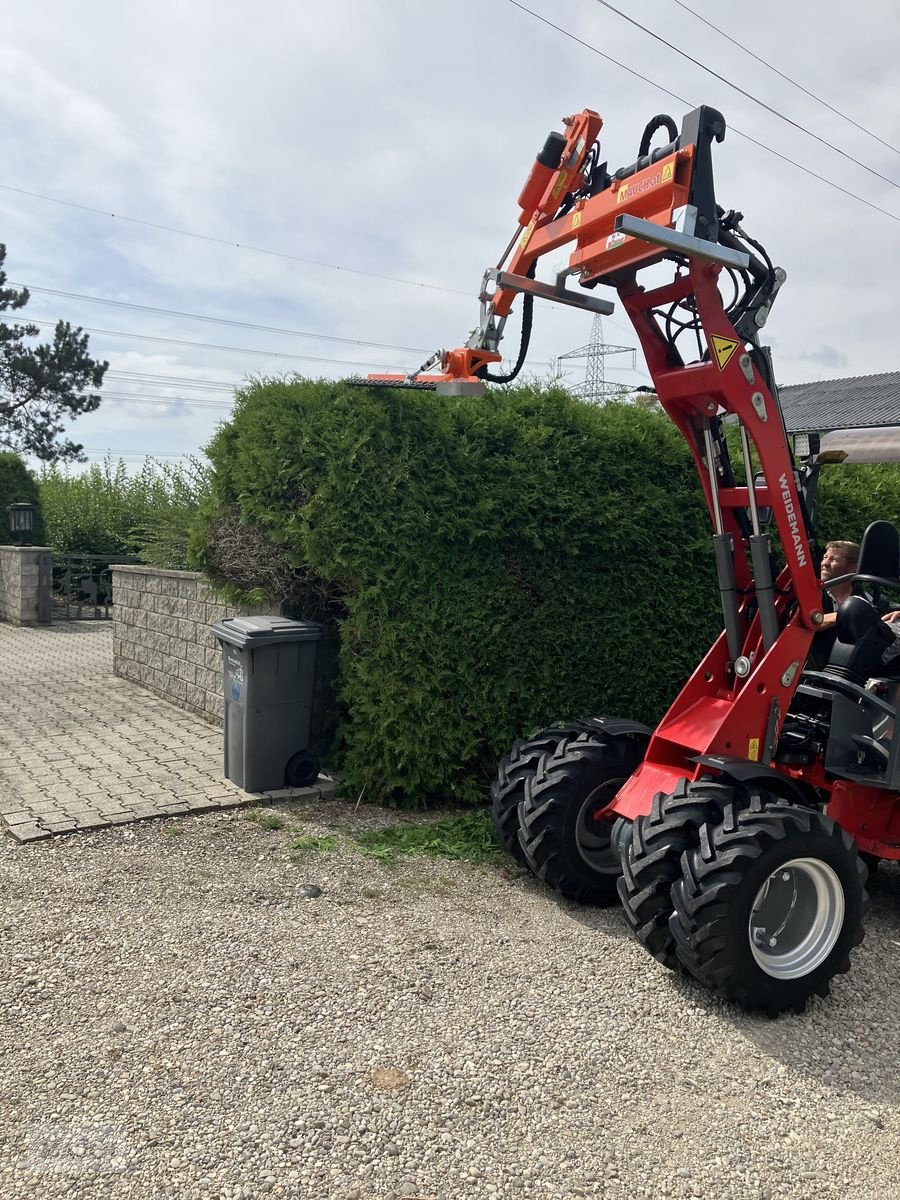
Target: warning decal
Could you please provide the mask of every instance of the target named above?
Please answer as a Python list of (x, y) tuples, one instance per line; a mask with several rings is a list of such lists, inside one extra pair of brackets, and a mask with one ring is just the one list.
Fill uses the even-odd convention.
[(737, 339), (723, 337), (719, 335), (713, 334), (711, 340), (711, 350), (719, 369), (723, 370), (732, 357), (740, 344)]
[(672, 180), (673, 176), (673, 164), (670, 163), (663, 167), (662, 174), (662, 182), (667, 182)]
[(574, 229), (580, 226), (582, 218), (582, 211), (576, 211), (572, 217), (571, 228)]
[(748, 752), (747, 756), (750, 761), (759, 761), (759, 739), (755, 738), (750, 738), (748, 741)]
[(569, 177), (569, 172), (563, 169), (560, 173), (558, 180), (551, 194), (552, 199), (558, 199)]

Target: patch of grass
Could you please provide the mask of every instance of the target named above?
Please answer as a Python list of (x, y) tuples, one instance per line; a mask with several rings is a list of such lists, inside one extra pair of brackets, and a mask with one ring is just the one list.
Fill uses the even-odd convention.
[(503, 856), (495, 838), (489, 813), (484, 809), (423, 825), (405, 824), (360, 834), (355, 838), (365, 854), (387, 862), (396, 861), (400, 856), (420, 855), (481, 863), (495, 862)]
[(298, 837), (291, 842), (290, 850), (297, 855), (312, 852), (323, 852), (334, 850), (338, 844), (335, 836), (327, 835), (318, 837), (307, 835)]
[(278, 814), (256, 809), (251, 809), (246, 811), (246, 819), (252, 821), (264, 830), (273, 831), (279, 830), (285, 827), (286, 823), (285, 819)]
[(184, 832), (184, 827), (179, 825), (172, 825), (164, 828), (164, 834), (169, 837), (176, 837), (181, 836)]

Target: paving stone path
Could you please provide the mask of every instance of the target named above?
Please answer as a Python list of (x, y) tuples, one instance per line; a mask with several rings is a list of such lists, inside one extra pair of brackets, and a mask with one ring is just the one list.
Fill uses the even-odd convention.
[(71, 622), (36, 628), (22, 628), (0, 623), (0, 826), (20, 843), (72, 831), (106, 826), (159, 816), (171, 816), (262, 802), (270, 799), (322, 795), (334, 790), (334, 783), (321, 777), (315, 787), (249, 794), (223, 778), (223, 731), (112, 674), (112, 622)]

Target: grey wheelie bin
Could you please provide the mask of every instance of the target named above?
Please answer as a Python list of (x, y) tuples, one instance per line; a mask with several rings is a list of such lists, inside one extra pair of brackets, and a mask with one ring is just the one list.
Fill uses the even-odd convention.
[(318, 648), (325, 631), (321, 625), (274, 616), (229, 617), (211, 628), (222, 645), (225, 707), (224, 742), (225, 777), (249, 793), (312, 784), (318, 776), (319, 762), (311, 747), (311, 723)]

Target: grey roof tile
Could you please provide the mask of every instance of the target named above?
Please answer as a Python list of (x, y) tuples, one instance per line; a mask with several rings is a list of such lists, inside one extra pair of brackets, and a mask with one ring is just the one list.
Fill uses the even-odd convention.
[(779, 387), (779, 394), (788, 433), (900, 425), (900, 371), (842, 379), (834, 379)]

